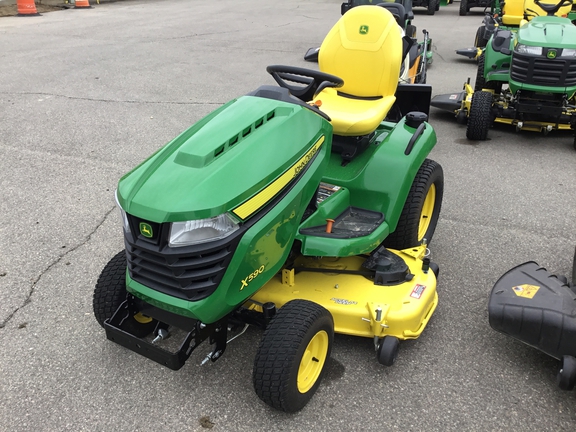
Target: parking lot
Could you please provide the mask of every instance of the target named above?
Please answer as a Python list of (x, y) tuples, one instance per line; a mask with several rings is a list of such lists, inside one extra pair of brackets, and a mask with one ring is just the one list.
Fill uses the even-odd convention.
[[(439, 139), (430, 157), (443, 165), (445, 180), (444, 203), (430, 252), (440, 268), (438, 308), (419, 340), (402, 342), (397, 364), (387, 369), (376, 361), (371, 340), (337, 335), (327, 375), (313, 399), (301, 412), (290, 415), (272, 410), (257, 397), (252, 388), (252, 363), (262, 332), (254, 328), (230, 344), (220, 361), (200, 366), (210, 347), (200, 346), (181, 370), (174, 372), (110, 342), (92, 315), (92, 292), (101, 268), (124, 246), (113, 194), (120, 177), (186, 128), (225, 102), (273, 81), (264, 69), (271, 63), (317, 68), (302, 59), (307, 49), (317, 45), (340, 16), (339, 0), (245, 1), (132, 0), (98, 5), (88, 10), (64, 10), (33, 17), (0, 18), (0, 431), (9, 431), (169, 431), (176, 430), (255, 431), (352, 431), (573, 430), (576, 418), (576, 397), (556, 387), (558, 361), (493, 331), (487, 323), (488, 293), (500, 275), (515, 265), (532, 259), (553, 272), (570, 275), (576, 240), (576, 153), (571, 132), (552, 132), (546, 136), (502, 126), (493, 127), (486, 142), (467, 141), (464, 128), (450, 114), (431, 109), (430, 121)], [(424, 9), (415, 11), (417, 31), (429, 30), (435, 57), (427, 75), (434, 95), (460, 91), (466, 79), (476, 77), (476, 62), (457, 56), (454, 49), (470, 46), (483, 15), (481, 8), (462, 18), (455, 3), (428, 17)]]

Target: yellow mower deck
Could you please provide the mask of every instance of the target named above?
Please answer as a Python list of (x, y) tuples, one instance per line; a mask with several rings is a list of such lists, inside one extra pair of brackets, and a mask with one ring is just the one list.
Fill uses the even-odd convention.
[(438, 303), (436, 288), (436, 277), (432, 270), (424, 274), (422, 267), (426, 246), (401, 251), (389, 250), (403, 259), (414, 276), (412, 280), (396, 285), (375, 285), (373, 281), (362, 275), (337, 273), (343, 270), (359, 271), (365, 259), (358, 256), (342, 258), (321, 258), (299, 257), (294, 264), (295, 268), (323, 269), (325, 272), (285, 270), (275, 277), (253, 296), (251, 300), (261, 303), (272, 302), (279, 308), (289, 301), (295, 299), (306, 299), (321, 305), (331, 313), (334, 320), (334, 329), (336, 333), (367, 337), (375, 337), (394, 336), (401, 340), (417, 338), (425, 328)]
[[(501, 117), (495, 117), (494, 120), (495, 123), (507, 124), (518, 128), (525, 131), (542, 132), (552, 130), (571, 130), (571, 125), (568, 123), (560, 123), (542, 122), (533, 120), (521, 122), (520, 120), (511, 118)], [(462, 105), (460, 109), (456, 110), (456, 114), (461, 110), (465, 110), (466, 114), (469, 115), (472, 98), (474, 91), (472, 87), (469, 83), (465, 83), (464, 88), (465, 96), (462, 101)], [(502, 108), (508, 108), (507, 104), (502, 104)], [(489, 89), (485, 89), (485, 91), (494, 92)], [(568, 112), (572, 112), (575, 110), (568, 110)]]

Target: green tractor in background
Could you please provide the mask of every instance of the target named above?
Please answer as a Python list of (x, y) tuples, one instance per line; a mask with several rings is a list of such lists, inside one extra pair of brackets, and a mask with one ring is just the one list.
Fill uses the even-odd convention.
[[(445, 6), (454, 2), (452, 0), (402, 0), (397, 2), (402, 4), (407, 10), (412, 11), (412, 7), (420, 7), (425, 8), (428, 15), (434, 15), (440, 8), (440, 6)], [(341, 7), (342, 14), (353, 7), (361, 5), (376, 5), (382, 3), (388, 3), (381, 0), (348, 0), (342, 4)], [(413, 20), (413, 13), (411, 18)]]
[(486, 9), (489, 8), (493, 8), (494, 2), (493, 0), (460, 0), (459, 13), (460, 16), (465, 16), (469, 12), (471, 8), (482, 8)]
[[(460, 93), (435, 96), (430, 105), (454, 112), (459, 121), (467, 124), (466, 137), (472, 140), (487, 140), (489, 130), (494, 122), (509, 124), (520, 130), (540, 131), (547, 133), (553, 130), (576, 130), (576, 28), (570, 19), (554, 15), (562, 8), (572, 7), (572, 0), (562, 0), (556, 5), (543, 3), (539, 0), (533, 0), (546, 16), (535, 16), (529, 21), (523, 19), (517, 31), (496, 28), (478, 59), (477, 77), (473, 89), (468, 81)], [(528, 8), (533, 14), (538, 15), (534, 9)]]
[[(522, 23), (530, 20), (540, 14), (535, 10), (539, 9), (533, 0), (492, 0), (486, 3), (485, 7), (491, 10), (485, 14), (482, 25), (478, 27), (475, 37), (473, 48), (460, 49), (456, 50), (457, 54), (465, 56), (477, 60), (491, 37), (497, 29), (504, 30), (517, 31)], [(565, 5), (555, 12), (555, 15), (561, 17), (567, 17), (572, 21), (576, 20), (576, 12), (575, 5)], [(461, 2), (460, 15), (464, 15), (462, 12), (462, 4), (466, 4), (466, 0)]]
[(360, 6), (346, 13), (327, 35), (319, 56), (324, 72), (286, 66), (269, 66), (267, 70), (280, 86), (263, 86), (222, 106), (177, 137), (118, 181), (116, 199), (122, 215), (125, 249), (112, 258), (99, 277), (93, 296), (94, 315), (110, 340), (172, 369), (179, 370), (204, 340), (214, 346), (203, 361), (216, 361), (223, 355), (228, 343), (252, 324), (265, 330), (254, 361), (252, 382), (257, 395), (269, 406), (292, 413), (304, 407), (317, 389), (327, 368), (335, 332), (370, 339), (378, 362), (390, 367), (397, 358), (400, 341), (420, 337), (438, 304), (436, 285), (439, 268), (431, 261), (428, 246), (438, 222), (443, 192), (443, 168), (427, 157), (436, 143), (436, 134), (427, 120), (431, 87), (397, 83), (403, 55), (401, 32), (391, 12), (379, 7)]

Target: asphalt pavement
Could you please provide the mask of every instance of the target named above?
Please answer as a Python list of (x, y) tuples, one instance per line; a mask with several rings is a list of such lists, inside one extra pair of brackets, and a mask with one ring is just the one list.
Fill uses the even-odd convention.
[[(491, 330), (487, 318), (487, 298), (496, 279), (511, 266), (533, 259), (551, 271), (569, 275), (576, 241), (576, 154), (571, 133), (536, 134), (495, 126), (486, 142), (467, 142), (464, 128), (449, 114), (432, 109), (430, 119), (439, 140), (430, 156), (444, 167), (445, 189), (441, 218), (431, 246), (433, 259), (440, 267), (438, 308), (420, 339), (402, 343), (398, 360), (390, 369), (376, 363), (371, 340), (337, 335), (327, 376), (311, 402), (299, 413), (288, 415), (267, 407), (252, 389), (252, 364), (261, 332), (255, 328), (231, 343), (222, 359), (212, 364), (200, 365), (210, 346), (200, 347), (180, 371), (174, 372), (108, 341), (92, 314), (92, 292), (101, 268), (123, 247), (119, 217), (114, 208), (113, 192), (120, 177), (184, 129), (230, 99), (273, 81), (264, 68), (271, 63), (316, 68), (302, 59), (307, 49), (318, 45), (340, 15), (340, 2), (323, 0), (266, 1), (150, 0), (101, 4), (89, 10), (63, 10), (36, 17), (0, 18), (0, 430), (6, 431), (202, 431), (351, 431), (574, 430), (576, 411), (575, 393), (561, 391), (554, 382), (559, 362)], [(483, 15), (480, 9), (460, 18), (456, 2), (432, 16), (416, 9), (415, 26), (429, 31), (433, 41), (434, 61), (427, 76), (435, 95), (459, 91), (467, 77), (475, 78), (477, 64), (455, 54), (455, 49), (471, 45)]]

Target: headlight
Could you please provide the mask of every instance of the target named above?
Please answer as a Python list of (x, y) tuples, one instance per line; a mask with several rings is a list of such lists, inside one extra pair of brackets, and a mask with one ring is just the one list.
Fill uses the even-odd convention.
[(576, 49), (572, 49), (566, 48), (562, 50), (562, 57), (576, 57)]
[(118, 210), (119, 209), (123, 224), (123, 225), (125, 232), (130, 233), (130, 228), (126, 212), (123, 210), (119, 203), (117, 189), (115, 192), (115, 199)]
[(538, 55), (542, 55), (542, 47), (523, 45), (525, 44), (519, 44), (516, 46), (516, 50), (518, 53), (525, 54)]
[(179, 247), (186, 246), (222, 239), (232, 234), (239, 228), (238, 224), (231, 219), (226, 213), (218, 216), (206, 219), (172, 223), (170, 231), (169, 247)]

